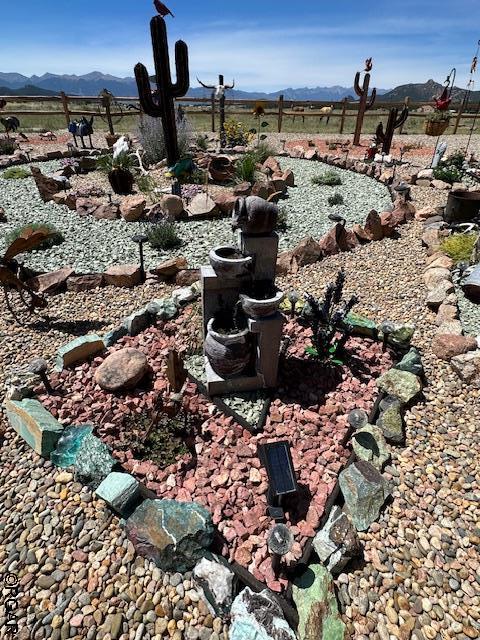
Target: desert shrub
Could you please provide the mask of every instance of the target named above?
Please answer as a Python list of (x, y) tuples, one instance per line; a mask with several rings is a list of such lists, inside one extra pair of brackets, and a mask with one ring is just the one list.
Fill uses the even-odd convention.
[(0, 138), (0, 155), (12, 155), (17, 148), (17, 144), (12, 140), (5, 138)]
[(168, 222), (162, 221), (157, 224), (154, 224), (147, 232), (147, 236), (150, 243), (154, 248), (165, 250), (177, 248), (183, 243), (177, 234), (175, 224)]
[(31, 172), (21, 167), (11, 167), (4, 171), (2, 177), (5, 179), (24, 179), (31, 176)]
[(132, 155), (127, 152), (122, 152), (114, 159), (112, 154), (106, 154), (98, 158), (96, 162), (97, 168), (102, 171), (109, 172), (115, 169), (131, 170), (136, 164), (136, 159)]
[(255, 182), (257, 171), (257, 167), (258, 159), (257, 154), (253, 151), (246, 153), (237, 160), (235, 164), (235, 176), (238, 182), (248, 182), (252, 183)]
[(328, 169), (322, 174), (317, 175), (312, 177), (311, 180), (312, 184), (316, 185), (331, 186), (337, 186), (342, 184), (342, 181), (338, 173), (330, 169)]
[[(166, 151), (161, 118), (155, 118), (145, 115), (140, 121), (137, 129), (136, 134), (145, 152), (144, 159), (147, 164), (154, 164), (163, 160), (166, 158)], [(190, 124), (186, 118), (177, 121), (177, 135), (180, 159), (188, 153), (190, 142), (192, 135)]]
[(457, 169), (462, 170), (466, 159), (466, 155), (463, 151), (459, 150), (449, 155), (445, 162), (447, 165), (456, 167)]
[(287, 209), (284, 207), (280, 207), (279, 209), (277, 221), (276, 230), (279, 231), (285, 232), (287, 229), (289, 225), (288, 224), (288, 216)]
[(458, 168), (454, 165), (441, 161), (438, 166), (433, 169), (433, 174), (434, 178), (445, 182), (451, 184), (455, 182), (461, 182), (463, 176), (463, 172)]
[(275, 156), (277, 153), (276, 149), (269, 145), (268, 142), (263, 141), (256, 147), (255, 152), (257, 156), (257, 162), (262, 164), (271, 156)]
[(246, 146), (250, 143), (254, 136), (251, 132), (247, 130), (246, 126), (240, 122), (233, 119), (230, 119), (225, 122), (224, 130), (225, 128), (225, 137), (227, 146)]
[(464, 261), (470, 262), (472, 252), (478, 236), (474, 233), (469, 233), (467, 234), (453, 234), (444, 240), (441, 245), (441, 250), (449, 256), (456, 263)]
[(154, 190), (157, 186), (155, 180), (149, 175), (140, 175), (136, 177), (135, 181), (139, 190), (145, 195), (151, 198), (153, 197)]
[(196, 138), (195, 142), (197, 147), (202, 151), (206, 151), (208, 147), (208, 137), (204, 134), (199, 134)]
[(62, 234), (55, 226), (48, 223), (32, 223), (27, 225), (23, 225), (14, 229), (7, 234), (5, 238), (5, 242), (8, 247), (11, 244), (27, 230), (44, 230), (53, 234), (52, 236), (40, 244), (36, 249), (44, 250), (52, 247), (52, 246), (61, 244), (64, 240), (64, 238)]
[(345, 204), (344, 203), (344, 199), (342, 195), (337, 192), (331, 196), (328, 197), (328, 202), (330, 206), (339, 205)]

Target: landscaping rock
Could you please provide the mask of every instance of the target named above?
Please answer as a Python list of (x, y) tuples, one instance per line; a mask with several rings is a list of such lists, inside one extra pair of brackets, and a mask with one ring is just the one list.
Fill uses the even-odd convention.
[(251, 191), (251, 195), (252, 195), (262, 198), (266, 200), (268, 198), (269, 194), (269, 190), (266, 184), (262, 182), (255, 182), (253, 186)]
[(189, 217), (199, 219), (212, 217), (216, 216), (221, 212), (213, 199), (207, 193), (199, 193), (192, 199), (188, 205), (187, 210)]
[(375, 426), (367, 424), (355, 432), (352, 437), (352, 448), (358, 458), (369, 462), (379, 470), (381, 471), (386, 463), (390, 458), (390, 453), (386, 444), (385, 439), (381, 430)]
[(313, 540), (313, 546), (319, 558), (329, 571), (335, 574), (339, 574), (351, 559), (361, 554), (361, 546), (356, 531), (348, 517), (338, 506), (334, 506), (325, 525), (316, 535)]
[(115, 465), (115, 461), (112, 456), (108, 447), (100, 440), (90, 433), (87, 433), (82, 440), (74, 461), (75, 475), (77, 481), (95, 488), (105, 479), (112, 470)]
[(147, 305), (147, 309), (149, 313), (158, 317), (158, 319), (165, 321), (173, 319), (178, 313), (178, 308), (172, 298), (163, 298), (159, 299), (154, 299)]
[(30, 169), (31, 173), (36, 185), (40, 196), (44, 203), (53, 199), (53, 195), (63, 190), (64, 190), (64, 183), (58, 180), (44, 175), (39, 168), (35, 166), (31, 166)]
[(264, 162), (262, 166), (262, 171), (268, 170), (273, 174), (281, 172), (281, 168), (279, 163), (277, 159), (273, 156), (269, 156)]
[(86, 360), (92, 356), (104, 350), (104, 342), (98, 335), (92, 334), (91, 335), (81, 336), (60, 347), (57, 352), (56, 365), (56, 369), (60, 371), (69, 366), (80, 361)]
[(6, 400), (4, 405), (9, 423), (14, 429), (33, 450), (43, 457), (48, 458), (50, 454), (54, 449), (63, 430), (63, 426), (45, 409), (41, 403), (31, 398), (27, 398), (20, 401), (10, 400)]
[(139, 383), (146, 373), (147, 367), (147, 360), (145, 355), (140, 351), (133, 348), (127, 347), (111, 353), (98, 368), (95, 373), (95, 381), (102, 389), (113, 392), (123, 389), (128, 389), (133, 388)]
[(352, 230), (355, 234), (358, 239), (360, 243), (370, 242), (371, 240), (369, 236), (369, 235), (360, 224), (356, 223), (352, 226)]
[(145, 197), (138, 195), (131, 195), (123, 198), (120, 205), (120, 213), (123, 219), (128, 222), (138, 221), (142, 216), (145, 210), (146, 205), (146, 201)]
[(234, 187), (233, 192), (233, 196), (247, 197), (251, 195), (251, 190), (252, 186), (251, 183), (247, 182), (242, 182)]
[(165, 216), (169, 220), (174, 221), (180, 218), (184, 211), (184, 204), (182, 199), (180, 196), (169, 194), (162, 196), (160, 201), (160, 205), (161, 209)]
[(402, 358), (402, 360), (395, 365), (395, 368), (403, 371), (407, 371), (417, 376), (422, 377), (424, 370), (420, 354), (415, 347), (411, 347), (407, 354)]
[(70, 291), (80, 292), (83, 291), (89, 291), (103, 286), (104, 282), (103, 274), (99, 273), (95, 274), (90, 274), (75, 276), (69, 276), (67, 283), (67, 289)]
[(126, 522), (126, 532), (128, 537), (133, 543), (138, 553), (152, 561), (160, 568), (166, 571), (173, 571), (184, 572), (192, 569), (199, 560), (203, 557), (213, 538), (213, 525), (210, 513), (202, 506), (194, 502), (181, 502), (166, 499), (160, 500), (146, 499)]
[(172, 300), (177, 306), (181, 306), (193, 301), (197, 299), (200, 295), (199, 290), (194, 284), (192, 286), (174, 290), (172, 293)]
[(319, 240), (318, 245), (320, 247), (321, 255), (326, 256), (334, 255), (343, 251), (350, 250), (347, 241), (345, 228), (341, 223), (337, 223)]
[(104, 277), (106, 284), (118, 287), (132, 287), (140, 283), (141, 279), (140, 267), (137, 265), (115, 265), (107, 269), (104, 274)]
[(213, 197), (214, 202), (223, 214), (228, 215), (232, 213), (234, 209), (235, 203), (238, 197), (226, 191), (215, 194)]
[(61, 468), (67, 468), (75, 464), (76, 459), (82, 443), (85, 437), (92, 434), (93, 426), (86, 424), (77, 426), (77, 425), (66, 427), (63, 431), (56, 445), (55, 450), (51, 453), (50, 458), (54, 465)]
[(73, 211), (76, 210), (76, 196), (72, 193), (67, 193), (62, 191), (58, 193), (54, 193), (51, 198), (52, 201), (59, 205), (67, 206), (67, 208)]
[(415, 332), (415, 326), (408, 324), (395, 324), (393, 330), (388, 335), (387, 339), (387, 343), (394, 348), (403, 351), (408, 349), (410, 345), (412, 339)]
[(184, 269), (179, 271), (175, 277), (175, 284), (181, 287), (191, 286), (193, 284), (199, 281), (200, 277), (200, 269)]
[(116, 220), (119, 216), (119, 206), (114, 203), (102, 203), (91, 211), (91, 215), (95, 218), (99, 220)]
[(132, 336), (136, 336), (144, 330), (151, 324), (153, 319), (152, 315), (147, 308), (143, 308), (131, 314), (131, 315), (124, 319), (122, 324), (126, 327), (128, 334)]
[(422, 391), (422, 386), (419, 377), (409, 372), (393, 368), (388, 371), (378, 378), (376, 383), (379, 388), (386, 393), (393, 396), (406, 405), (417, 396)]
[(212, 560), (203, 557), (193, 570), (193, 577), (195, 582), (202, 590), (208, 607), (213, 616), (221, 616), (229, 613), (233, 601), (234, 591), (234, 573), (225, 562), (218, 559)]
[(442, 304), (449, 295), (455, 291), (453, 283), (449, 280), (440, 280), (433, 288), (429, 290), (427, 297), (427, 306), (435, 310)]
[(28, 283), (34, 290), (41, 294), (51, 294), (59, 291), (65, 288), (68, 279), (76, 273), (71, 267), (65, 267), (65, 268), (52, 272), (39, 275), (29, 280)]
[(450, 360), (454, 357), (477, 349), (477, 342), (475, 338), (471, 336), (440, 334), (435, 336), (432, 342), (432, 349), (434, 354), (439, 358), (443, 360)]
[(378, 328), (375, 322), (370, 319), (355, 312), (350, 311), (346, 318), (346, 324), (352, 326), (352, 335), (369, 337), (371, 339), (376, 339), (378, 335)]
[(476, 350), (453, 357), (450, 362), (451, 366), (461, 379), (468, 384), (474, 385), (478, 388), (480, 385), (480, 351)]
[(451, 274), (448, 269), (440, 268), (428, 268), (424, 274), (423, 279), (428, 290), (431, 290), (437, 286), (440, 282), (445, 281), (451, 280)]
[(283, 172), (282, 177), (287, 187), (294, 187), (295, 185), (295, 179), (293, 171), (290, 169), (288, 169)]
[(305, 237), (290, 253), (291, 257), (291, 261), (295, 263), (299, 267), (314, 263), (320, 258), (322, 250), (319, 243), (315, 241), (312, 237)]
[(457, 305), (445, 304), (447, 303), (443, 302), (438, 309), (436, 318), (434, 323), (438, 325), (436, 326), (441, 326), (443, 323), (452, 321), (458, 319), (459, 314)]
[(101, 483), (97, 488), (95, 492), (98, 497), (102, 499), (114, 510), (122, 516), (128, 515), (132, 506), (138, 499), (140, 495), (140, 488), (139, 483), (131, 474), (116, 472), (111, 472)]
[(463, 330), (462, 323), (458, 320), (451, 320), (442, 323), (439, 327), (436, 333), (438, 335), (446, 335), (448, 334), (460, 336), (463, 335)]
[(186, 269), (187, 265), (187, 260), (183, 257), (177, 257), (165, 261), (161, 263), (149, 271), (161, 279), (169, 279), (174, 277), (180, 271)]
[(125, 325), (121, 325), (105, 334), (103, 340), (106, 348), (111, 346), (120, 340), (124, 336), (128, 335), (128, 331)]
[(377, 420), (376, 425), (382, 432), (386, 440), (395, 444), (401, 444), (404, 440), (404, 422), (402, 412), (402, 405), (400, 401), (392, 396), (388, 396), (380, 402), (380, 414)]
[(442, 253), (438, 253), (431, 256), (427, 257), (426, 262), (428, 266), (428, 269), (433, 268), (443, 268), (449, 270), (451, 270), (454, 265), (453, 260), (448, 256)]
[(390, 494), (388, 483), (374, 466), (364, 461), (357, 461), (346, 468), (339, 476), (339, 483), (348, 511), (357, 530), (364, 531), (376, 520), (385, 501)]
[(293, 584), (292, 595), (299, 614), (298, 636), (299, 640), (342, 640), (347, 637), (347, 631), (339, 613), (335, 593), (334, 583), (332, 577), (326, 568), (319, 564), (313, 564), (308, 567), (304, 573), (294, 579)]
[(295, 634), (286, 621), (281, 608), (269, 590), (264, 590), (258, 593), (254, 592), (247, 586), (235, 599), (231, 608), (231, 626), (229, 632), (229, 640), (296, 640)]
[(374, 241), (382, 240), (384, 236), (384, 231), (382, 225), (381, 219), (379, 215), (375, 210), (371, 210), (366, 219), (364, 226), (364, 230), (365, 234), (369, 240)]
[(437, 179), (433, 179), (431, 182), (431, 186), (437, 189), (442, 190), (449, 190), (452, 188), (450, 184), (441, 180)]

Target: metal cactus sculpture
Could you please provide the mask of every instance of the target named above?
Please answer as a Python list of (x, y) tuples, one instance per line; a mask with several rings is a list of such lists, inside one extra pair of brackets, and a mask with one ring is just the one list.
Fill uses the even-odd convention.
[(139, 62), (135, 67), (135, 75), (142, 109), (148, 115), (155, 118), (161, 117), (162, 121), (168, 166), (172, 167), (180, 160), (178, 144), (174, 99), (182, 97), (186, 94), (189, 88), (189, 78), (188, 49), (186, 43), (180, 40), (175, 43), (176, 82), (172, 84), (167, 35), (165, 20), (162, 16), (155, 16), (150, 23), (156, 78), (157, 89), (152, 92), (148, 73), (146, 67)]
[(407, 106), (405, 105), (399, 115), (399, 111), (398, 108), (391, 108), (389, 114), (385, 131), (383, 129), (383, 123), (379, 124), (376, 131), (375, 138), (377, 142), (382, 144), (382, 153), (389, 155), (395, 130), (404, 124), (408, 117), (409, 111)]
[(360, 137), (362, 129), (363, 121), (366, 111), (372, 108), (376, 98), (376, 88), (373, 88), (370, 98), (368, 96), (370, 80), (370, 71), (372, 67), (372, 59), (368, 58), (365, 62), (365, 74), (362, 87), (361, 88), (359, 83), (360, 77), (360, 72), (356, 72), (354, 83), (354, 90), (360, 99), (353, 142), (354, 145), (360, 145)]
[(216, 98), (219, 102), (220, 128), (220, 145), (222, 149), (226, 146), (225, 125), (225, 103), (226, 99), (225, 92), (234, 88), (235, 86), (235, 79), (230, 86), (224, 83), (224, 76), (220, 74), (219, 77), (218, 85), (207, 85), (197, 78), (197, 80), (202, 87), (213, 91), (212, 99), (213, 105)]

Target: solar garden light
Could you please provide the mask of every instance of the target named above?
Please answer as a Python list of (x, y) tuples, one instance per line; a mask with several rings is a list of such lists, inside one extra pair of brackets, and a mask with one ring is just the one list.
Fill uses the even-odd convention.
[(280, 569), (280, 564), (282, 556), (284, 556), (292, 549), (294, 540), (291, 530), (286, 525), (281, 523), (276, 523), (269, 533), (267, 541), (268, 549), (272, 557), (272, 567), (276, 576), (278, 576)]
[(385, 321), (380, 324), (379, 328), (383, 334), (383, 343), (382, 341), (383, 351), (386, 351), (389, 336), (395, 329), (395, 327), (393, 323), (389, 321)]
[(49, 395), (53, 393), (53, 389), (49, 381), (47, 376), (47, 372), (48, 366), (47, 361), (42, 358), (37, 358), (32, 360), (28, 366), (28, 371), (40, 377), (45, 387), (46, 391)]
[(268, 513), (274, 520), (279, 521), (284, 520), (284, 511), (282, 507), (283, 497), (297, 493), (298, 488), (290, 450), (290, 445), (288, 441), (277, 441), (258, 445), (257, 454), (262, 464), (266, 470), (269, 482), (269, 487), (267, 495)]
[(290, 312), (291, 318), (294, 318), (295, 314), (296, 305), (298, 302), (300, 297), (297, 291), (296, 290), (292, 290), (287, 294), (288, 302), (289, 300), (291, 306), (291, 310)]
[(140, 263), (141, 280), (144, 282), (146, 278), (145, 270), (144, 265), (144, 258), (143, 247), (144, 243), (149, 239), (145, 234), (138, 234), (132, 237), (132, 241), (139, 245)]
[(331, 221), (342, 224), (343, 227), (347, 226), (346, 225), (346, 219), (342, 216), (338, 214), (334, 213), (332, 213), (328, 215), (328, 217)]
[(397, 193), (399, 195), (403, 196), (405, 201), (408, 201), (410, 198), (410, 188), (408, 184), (403, 181), (399, 182), (394, 188), (394, 189)]
[(351, 427), (357, 430), (363, 427), (368, 424), (368, 415), (364, 410), (360, 409), (353, 409), (349, 414), (347, 420)]

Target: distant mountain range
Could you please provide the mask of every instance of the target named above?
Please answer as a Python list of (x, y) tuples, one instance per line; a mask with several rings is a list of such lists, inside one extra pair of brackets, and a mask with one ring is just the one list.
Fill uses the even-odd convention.
[[(35, 95), (42, 96), (55, 95), (62, 91), (70, 95), (85, 96), (96, 96), (105, 88), (117, 96), (137, 96), (137, 86), (134, 77), (121, 78), (95, 71), (84, 75), (59, 75), (47, 73), (41, 76), (34, 75), (29, 77), (16, 73), (0, 73), (0, 95)], [(339, 101), (346, 97), (352, 100), (357, 99), (353, 87), (344, 87), (336, 85), (331, 87), (299, 88), (287, 88), (270, 93), (262, 92), (252, 92), (235, 89), (228, 92), (227, 97), (240, 99), (277, 100), (282, 93), (286, 101), (299, 101), (303, 102), (314, 101)], [(431, 101), (433, 97), (439, 95), (444, 87), (431, 79), (424, 83), (402, 85), (390, 90), (377, 88), (377, 95), (381, 96), (382, 101), (401, 101), (408, 95), (413, 102)], [(210, 97), (210, 91), (201, 87), (191, 86), (188, 97)], [(455, 88), (453, 93), (455, 102), (463, 99), (465, 89)], [(471, 95), (471, 102), (480, 100), (480, 90)]]

